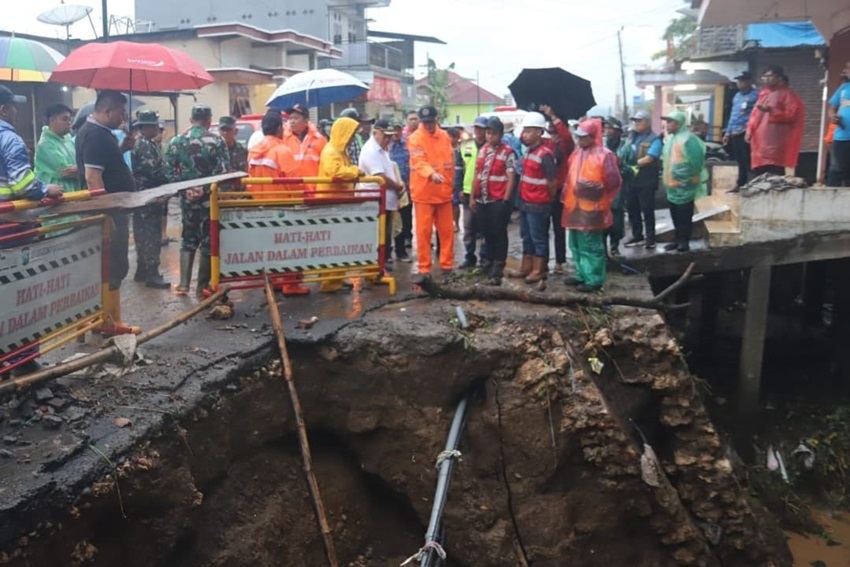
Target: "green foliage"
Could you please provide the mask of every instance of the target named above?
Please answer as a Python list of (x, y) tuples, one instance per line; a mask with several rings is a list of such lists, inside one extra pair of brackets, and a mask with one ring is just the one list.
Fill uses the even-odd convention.
[[(697, 44), (697, 34), (698, 24), (694, 17), (684, 15), (670, 21), (661, 39), (667, 43), (672, 43), (673, 49), (672, 60), (680, 60), (689, 57), (695, 53)], [(655, 53), (652, 57), (653, 60), (663, 59), (668, 57), (668, 51), (665, 49)]]
[(442, 122), (447, 118), (448, 95), (448, 91), (450, 84), (450, 77), (449, 73), (454, 70), (456, 64), (452, 63), (446, 68), (442, 69), (438, 68), (436, 62), (429, 57), (427, 77), (428, 78), (427, 91), (430, 104), (436, 108), (438, 112), (438, 121)]

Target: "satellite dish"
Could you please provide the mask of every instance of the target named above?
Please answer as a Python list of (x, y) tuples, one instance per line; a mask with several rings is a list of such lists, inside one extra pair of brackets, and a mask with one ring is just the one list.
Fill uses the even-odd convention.
[(91, 7), (82, 5), (67, 5), (63, 2), (62, 4), (41, 13), (36, 18), (39, 22), (50, 25), (62, 26), (66, 26), (66, 35), (70, 38), (69, 27), (74, 23), (87, 17), (91, 20), (90, 13), (94, 10)]

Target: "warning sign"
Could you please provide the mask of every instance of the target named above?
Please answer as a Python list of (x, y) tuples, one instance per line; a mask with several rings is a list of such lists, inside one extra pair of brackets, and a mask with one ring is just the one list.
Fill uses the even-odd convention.
[(229, 208), (221, 210), (220, 225), (220, 272), (223, 277), (230, 278), (261, 273), (264, 268), (271, 273), (299, 272), (334, 268), (377, 265), (379, 240), (378, 225), (380, 210), (379, 202), (368, 202), (279, 209), (261, 208)]
[(102, 294), (102, 248), (103, 230), (101, 226), (91, 226), (42, 241), (0, 250), (0, 303), (3, 307), (0, 317), (0, 355), (10, 353), (27, 344), (101, 310)]

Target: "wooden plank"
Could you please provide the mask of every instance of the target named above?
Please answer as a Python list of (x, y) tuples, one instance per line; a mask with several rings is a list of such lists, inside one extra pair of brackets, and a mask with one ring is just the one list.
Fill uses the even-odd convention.
[(745, 314), (744, 331), (742, 344), (736, 405), (737, 413), (744, 423), (747, 438), (752, 431), (758, 417), (760, 388), (768, 315), (771, 275), (771, 266), (756, 266), (750, 270), (747, 295), (747, 306)]
[(134, 192), (112, 193), (85, 201), (61, 203), (52, 206), (0, 215), (0, 219), (10, 222), (30, 222), (44, 215), (59, 215), (89, 213), (117, 210), (130, 210), (142, 207), (160, 198), (175, 196), (180, 191), (196, 187), (247, 177), (245, 172), (234, 172), (220, 175), (167, 184), (156, 188)]

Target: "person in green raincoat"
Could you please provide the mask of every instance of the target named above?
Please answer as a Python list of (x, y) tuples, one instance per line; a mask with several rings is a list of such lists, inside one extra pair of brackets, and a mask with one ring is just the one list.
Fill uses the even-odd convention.
[(63, 104), (53, 104), (46, 109), (47, 125), (43, 127), (41, 135), (36, 148), (34, 160), (36, 176), (47, 184), (60, 186), (65, 194), (80, 190), (76, 162), (76, 152), (74, 142), (70, 134), (72, 123), (71, 109)]
[(706, 144), (686, 127), (686, 116), (683, 111), (677, 110), (662, 118), (666, 123), (668, 135), (663, 148), (663, 181), (675, 230), (675, 241), (664, 246), (667, 251), (687, 252), (690, 248), (689, 244), (692, 234), (692, 221), (694, 210), (694, 201), (706, 194), (707, 171), (705, 165)]

